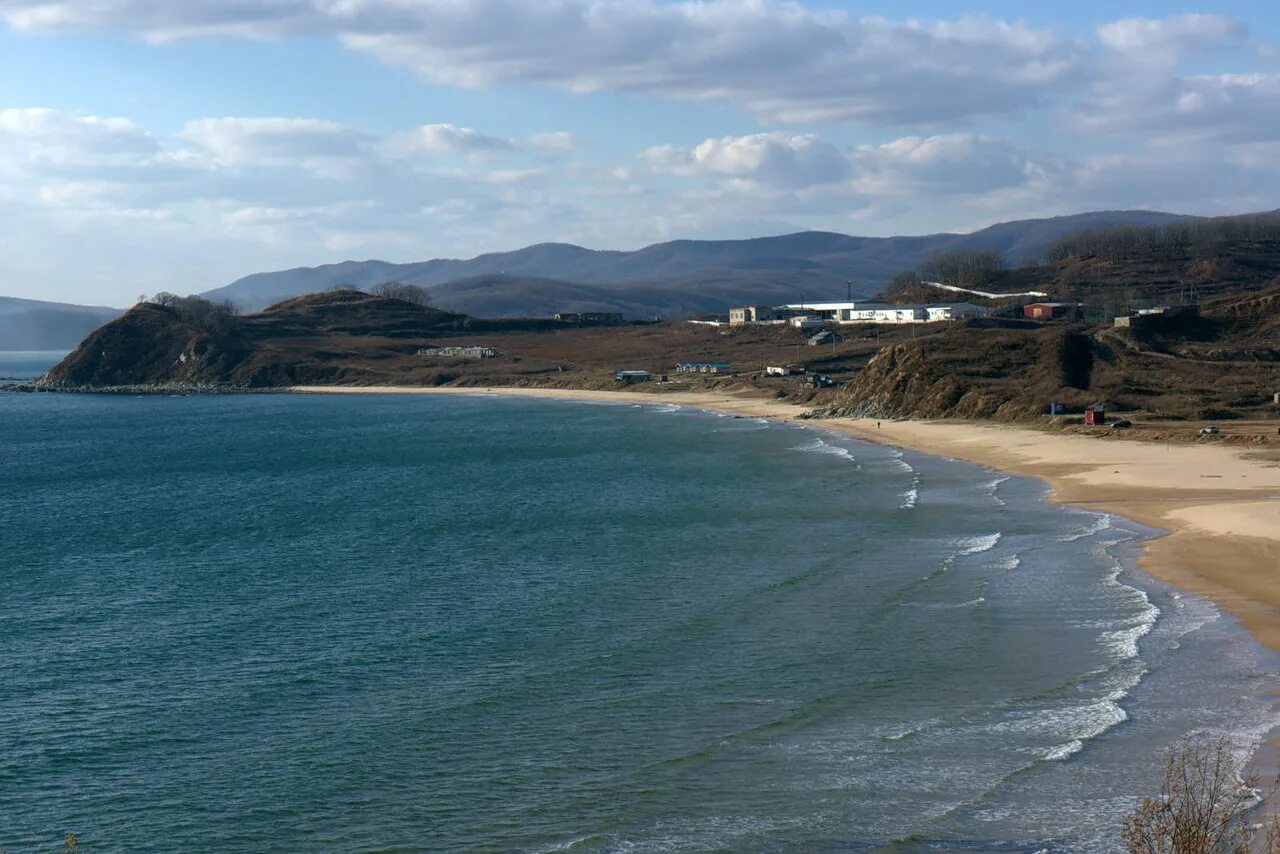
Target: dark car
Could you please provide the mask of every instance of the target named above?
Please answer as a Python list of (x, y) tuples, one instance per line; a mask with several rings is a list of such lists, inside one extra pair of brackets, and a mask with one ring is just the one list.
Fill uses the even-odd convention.
[(1127, 429), (1132, 427), (1132, 422), (1124, 418), (1111, 422), (1110, 427), (1114, 429)]

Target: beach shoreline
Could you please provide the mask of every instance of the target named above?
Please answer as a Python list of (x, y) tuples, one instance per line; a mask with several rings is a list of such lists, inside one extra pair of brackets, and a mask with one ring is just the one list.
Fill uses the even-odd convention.
[(1153, 577), (1213, 601), (1232, 615), (1265, 647), (1280, 652), (1280, 524), (1280, 463), (1250, 458), (1240, 449), (1218, 445), (1167, 445), (1151, 442), (1105, 442), (1084, 435), (1052, 433), (1015, 425), (944, 421), (936, 422), (803, 418), (806, 408), (788, 402), (722, 392), (670, 392), (658, 396), (619, 391), (505, 387), (298, 386), (289, 392), (313, 394), (488, 394), (549, 399), (676, 404), (747, 417), (762, 417), (842, 432), (862, 440), (978, 464), (1010, 474), (1037, 478), (1049, 484), (1051, 502), (1122, 516), (1165, 534), (1142, 543), (1141, 568)]
[[(722, 392), (672, 392), (655, 395), (621, 391), (506, 387), (430, 387), (298, 386), (287, 391), (304, 394), (463, 394), (596, 402), (673, 404), (743, 417), (764, 418), (843, 433), (860, 440), (976, 464), (1010, 475), (1034, 478), (1048, 484), (1050, 502), (1124, 517), (1160, 533), (1139, 543), (1138, 568), (1156, 580), (1210, 600), (1235, 618), (1244, 630), (1266, 649), (1280, 653), (1280, 549), (1280, 463), (1248, 458), (1241, 449), (1218, 445), (1166, 445), (1144, 441), (1105, 442), (1091, 436), (1046, 432), (1023, 426), (972, 422), (936, 422), (806, 418), (806, 408), (783, 401)], [(1280, 778), (1280, 727), (1256, 746), (1250, 765), (1263, 779)]]

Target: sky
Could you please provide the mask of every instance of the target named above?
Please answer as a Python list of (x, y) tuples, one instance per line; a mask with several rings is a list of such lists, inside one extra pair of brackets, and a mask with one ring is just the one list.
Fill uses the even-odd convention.
[(0, 0), (0, 295), (122, 307), (154, 291), (198, 292), (254, 272), (372, 258), (398, 262), (482, 254), (551, 240), (604, 249), (632, 249), (663, 240), (741, 238), (816, 229), (871, 236), (974, 230), (1001, 221), (1105, 209), (1139, 208), (1208, 215), (1280, 209), (1280, 20), (1272, 0), (1011, 2), (784, 2), (773, 0)]

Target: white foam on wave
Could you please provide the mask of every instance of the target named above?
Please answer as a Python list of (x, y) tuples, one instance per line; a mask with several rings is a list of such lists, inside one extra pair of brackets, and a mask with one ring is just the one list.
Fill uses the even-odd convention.
[(998, 545), (1003, 536), (999, 531), (988, 535), (965, 538), (958, 540), (956, 544), (960, 549), (957, 553), (957, 557), (979, 554), (992, 550)]
[(1160, 613), (1159, 608), (1152, 603), (1140, 618), (1140, 622), (1131, 626), (1116, 630), (1104, 632), (1099, 636), (1099, 640), (1108, 650), (1121, 659), (1135, 658), (1138, 654), (1138, 641), (1150, 632)]
[(999, 487), (1011, 479), (1011, 476), (1001, 476), (984, 485), (986, 491), (989, 497), (999, 506), (1006, 506), (1007, 503), (999, 496)]
[(1021, 558), (1020, 554), (1016, 553), (998, 561), (994, 564), (995, 568), (1007, 571), (1013, 571), (1021, 568)]
[(901, 494), (902, 501), (898, 509), (902, 510), (913, 509), (917, 504), (919, 496), (918, 485), (913, 485), (912, 487)]
[(894, 451), (890, 458), (893, 463), (902, 471), (914, 473), (916, 471), (914, 467), (903, 458), (903, 453), (900, 451)]
[(675, 404), (663, 403), (665, 404), (659, 404), (650, 408), (650, 411), (659, 414), (669, 414), (681, 411), (682, 407)]
[(944, 720), (937, 718), (932, 718), (893, 727), (879, 729), (875, 733), (882, 741), (891, 742), (901, 741), (923, 733), (937, 726), (944, 724)]
[(815, 438), (811, 442), (790, 448), (790, 450), (830, 455), (839, 457), (853, 463), (858, 461), (850, 449), (831, 444), (820, 438)]
[(594, 835), (585, 835), (559, 842), (552, 843), (542, 848), (534, 849), (537, 854), (556, 854), (556, 852), (566, 852), (571, 851), (586, 843), (595, 841), (599, 838)]
[(973, 537), (961, 538), (953, 542), (956, 550), (943, 559), (940, 565), (925, 580), (949, 571), (954, 562), (960, 558), (983, 553), (995, 548), (1002, 538), (1002, 534), (998, 532), (989, 535)]
[(1114, 568), (1103, 583), (1126, 591), (1126, 595), (1131, 596), (1142, 609), (1132, 624), (1102, 632), (1099, 636), (1099, 642), (1121, 660), (1137, 658), (1139, 640), (1151, 632), (1160, 616), (1161, 609), (1153, 603), (1146, 592), (1133, 586), (1122, 582), (1118, 579), (1124, 568), (1120, 560), (1112, 556)]
[(1079, 740), (1073, 740), (1065, 744), (1049, 749), (1042, 757), (1049, 761), (1063, 761), (1082, 750), (1085, 745), (1083, 741)]
[(1094, 536), (1113, 527), (1114, 517), (1110, 514), (1095, 514), (1088, 526), (1057, 538), (1059, 542), (1072, 542)]
[(925, 608), (936, 610), (950, 610), (974, 607), (986, 602), (985, 597), (979, 597), (965, 602), (957, 603), (941, 603), (924, 605)]
[(1061, 761), (1080, 751), (1087, 743), (1128, 720), (1130, 716), (1117, 702), (1124, 697), (1122, 691), (1087, 703), (1026, 712), (1018, 712), (1006, 719), (986, 727), (988, 732), (1036, 735), (1043, 734), (1063, 739), (1039, 754), (1044, 759)]

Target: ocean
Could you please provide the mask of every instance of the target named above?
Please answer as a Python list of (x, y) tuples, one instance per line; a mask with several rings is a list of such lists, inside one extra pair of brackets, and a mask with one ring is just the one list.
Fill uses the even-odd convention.
[[(656, 403), (594, 404), (482, 396), (289, 396), (158, 397), (0, 394), (0, 847), (14, 854), (56, 850), (68, 831), (90, 852), (731, 851), (1116, 851), (1121, 817), (1157, 786), (1165, 747), (1188, 731), (1213, 730), (1253, 743), (1275, 723), (1276, 660), (1211, 603), (1145, 577), (1131, 563), (1146, 530), (1122, 518), (1049, 504), (1043, 484), (963, 463), (859, 442), (843, 435)], [(0, 354), (0, 377), (25, 370)]]

